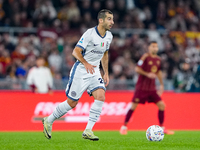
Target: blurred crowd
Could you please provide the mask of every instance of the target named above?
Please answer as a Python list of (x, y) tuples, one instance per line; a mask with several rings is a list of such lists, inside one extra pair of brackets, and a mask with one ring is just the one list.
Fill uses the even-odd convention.
[[(100, 10), (104, 8), (111, 10), (114, 15), (114, 29), (143, 29), (147, 31), (142, 34), (127, 34), (125, 38), (121, 38), (118, 34), (114, 34), (114, 38), (109, 51), (110, 57), (109, 67), (111, 80), (116, 79), (123, 81), (130, 79), (136, 80), (137, 76), (134, 70), (136, 64), (139, 59), (147, 50), (148, 42), (155, 39), (159, 45), (159, 51), (158, 53), (162, 60), (163, 78), (173, 80), (177, 74), (192, 76), (193, 72), (200, 62), (200, 0), (0, 0), (0, 27), (23, 27), (30, 28), (34, 27), (38, 29), (38, 32), (33, 34), (25, 33), (17, 33), (12, 36), (8, 33), (1, 32), (0, 37), (0, 78), (7, 78), (14, 80), (25, 79), (30, 68), (35, 65), (36, 57), (43, 56), (46, 60), (46, 65), (50, 68), (55, 80), (68, 79), (70, 70), (75, 60), (71, 54), (73, 49), (83, 32), (89, 28), (97, 25), (97, 15)], [(159, 32), (159, 30), (165, 30), (165, 33)], [(185, 62), (189, 67), (184, 68)]]

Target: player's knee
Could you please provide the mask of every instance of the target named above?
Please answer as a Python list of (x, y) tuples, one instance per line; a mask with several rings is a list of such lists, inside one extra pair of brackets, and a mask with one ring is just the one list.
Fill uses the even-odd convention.
[(163, 103), (162, 102), (159, 109), (164, 111), (165, 109), (165, 104)]
[(67, 101), (71, 108), (75, 108), (78, 103), (78, 101), (74, 101), (70, 99), (67, 100)]
[(137, 107), (138, 103), (132, 103), (130, 110), (131, 108), (131, 110), (135, 110)]
[(76, 104), (72, 103), (74, 104), (70, 104), (71, 108), (75, 108), (77, 104)]
[(105, 101), (105, 95), (99, 95), (99, 97), (98, 95), (96, 99), (100, 101)]

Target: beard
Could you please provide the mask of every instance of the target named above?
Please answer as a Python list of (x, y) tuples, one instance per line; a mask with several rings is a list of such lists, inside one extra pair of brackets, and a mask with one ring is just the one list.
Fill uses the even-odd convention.
[(154, 52), (153, 50), (152, 55), (157, 55), (157, 52)]
[(103, 25), (103, 26), (106, 31), (111, 29), (109, 27), (107, 24), (106, 24)]

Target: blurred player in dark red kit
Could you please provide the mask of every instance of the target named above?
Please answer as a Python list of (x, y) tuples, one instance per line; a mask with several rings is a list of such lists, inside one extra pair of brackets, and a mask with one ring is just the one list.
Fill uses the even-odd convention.
[[(165, 104), (161, 99), (160, 95), (161, 96), (164, 90), (164, 87), (162, 77), (161, 65), (161, 61), (158, 55), (157, 56), (158, 49), (158, 45), (156, 41), (153, 41), (149, 43), (148, 49), (148, 53), (145, 53), (140, 59), (137, 64), (136, 71), (139, 75), (139, 77), (136, 85), (134, 97), (133, 96), (131, 107), (129, 111), (127, 112), (124, 123), (120, 130), (120, 134), (127, 134), (127, 125), (133, 113), (137, 107), (139, 103), (141, 104), (145, 104), (145, 102), (151, 103), (155, 103), (158, 107), (159, 111), (158, 112), (158, 117), (160, 126), (164, 129), (164, 131), (165, 134), (174, 134), (174, 132), (163, 128)], [(156, 89), (155, 80), (157, 77), (160, 83), (160, 86), (158, 92)]]

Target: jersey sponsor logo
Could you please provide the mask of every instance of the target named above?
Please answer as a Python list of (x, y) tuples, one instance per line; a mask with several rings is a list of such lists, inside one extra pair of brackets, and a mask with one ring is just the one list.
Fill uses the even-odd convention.
[(94, 46), (98, 46), (100, 44), (94, 44)]
[(155, 65), (151, 67), (151, 72), (156, 73), (157, 71), (157, 65), (156, 67)]
[(97, 54), (104, 54), (104, 52), (100, 51), (93, 50), (90, 52)]
[(83, 37), (79, 42), (79, 43), (83, 43)]
[[(131, 105), (131, 103), (123, 102), (104, 102), (104, 103), (100, 118), (99, 118), (98, 122), (102, 122), (106, 123), (113, 122), (121, 122), (124, 118)], [(66, 114), (58, 120), (55, 121), (64, 122), (87, 122), (88, 120), (89, 113), (91, 106), (94, 103), (88, 102), (79, 102), (75, 108), (71, 110)], [(52, 114), (55, 109), (60, 102), (55, 102), (57, 103), (51, 102), (39, 102), (35, 107), (33, 119), (34, 122), (40, 122), (44, 116), (48, 116), (48, 115)]]

